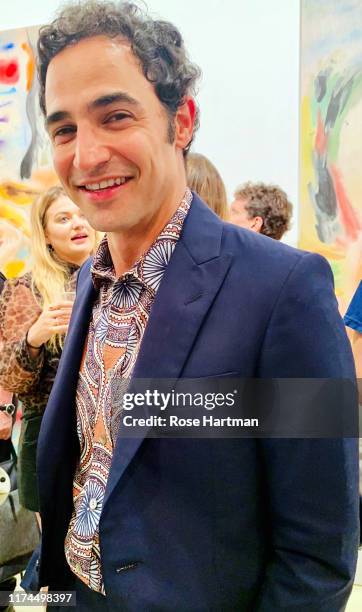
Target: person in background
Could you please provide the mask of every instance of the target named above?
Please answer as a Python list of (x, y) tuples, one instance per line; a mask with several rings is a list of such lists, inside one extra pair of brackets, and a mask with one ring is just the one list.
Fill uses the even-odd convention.
[[(9, 460), (11, 456), (11, 438), (16, 409), (13, 403), (13, 394), (10, 392), (0, 387), (0, 463)], [(14, 591), (16, 584), (16, 578), (12, 576), (0, 582), (0, 591)], [(0, 612), (13, 612), (13, 607), (9, 605), (0, 606)], [(6, 279), (4, 275), (0, 271), (0, 294), (2, 290)], [(0, 248), (1, 255), (3, 254), (2, 251), (2, 244)]]
[(289, 201), (285, 192), (276, 185), (267, 185), (263, 183), (254, 183), (248, 182), (236, 189), (230, 211), (230, 221), (240, 227), (244, 227), (279, 241), (290, 227), (290, 222), (292, 214), (292, 205)]
[[(355, 362), (358, 388), (359, 404), (362, 405), (362, 280), (360, 282), (350, 304), (344, 317), (345, 324), (348, 328), (348, 334), (351, 344)], [(360, 543), (362, 543), (362, 441), (360, 437), (360, 453), (359, 455), (360, 461), (360, 524), (361, 528), (360, 533)]]
[(217, 169), (207, 157), (198, 153), (189, 153), (186, 158), (186, 169), (187, 183), (190, 189), (198, 194), (205, 203), (223, 220), (228, 220), (229, 215), (228, 208), (226, 190), (222, 179)]
[[(344, 318), (345, 325), (349, 328), (349, 335), (351, 343), (355, 361), (357, 377), (359, 381), (362, 379), (362, 280), (359, 284), (345, 315)], [(362, 403), (362, 390), (361, 388), (360, 397), (360, 403)]]
[[(16, 409), (13, 403), (13, 393), (1, 387), (0, 388), (0, 462), (4, 461), (10, 458), (11, 452), (11, 438)], [(2, 272), (0, 272), (0, 294), (2, 292), (6, 279)], [(1, 256), (2, 254), (2, 244), (0, 247)]]
[(22, 506), (33, 511), (39, 511), (36, 476), (36, 455), (38, 435), (43, 414), (55, 376), (71, 314), (72, 304), (65, 292), (74, 291), (78, 269), (91, 254), (95, 246), (95, 233), (79, 209), (65, 194), (61, 186), (55, 186), (43, 193), (34, 201), (31, 212), (31, 248), (33, 260), (32, 272), (19, 278), (6, 281), (0, 299), (0, 385), (18, 396), (22, 403), (23, 415), (19, 443), (18, 478), (19, 499)]
[[(11, 439), (12, 429), (14, 421), (15, 407), (12, 401), (12, 393), (0, 387), (0, 463), (9, 460), (11, 455)], [(14, 575), (0, 582), (0, 591), (14, 591), (16, 584), (16, 579)], [(0, 605), (0, 612), (13, 612), (14, 608), (10, 605)]]
[(10, 454), (2, 443), (4, 441), (10, 441), (12, 431), (13, 421), (13, 412), (11, 412), (10, 406), (12, 406), (12, 393), (0, 387), (0, 455), (0, 461), (7, 459)]

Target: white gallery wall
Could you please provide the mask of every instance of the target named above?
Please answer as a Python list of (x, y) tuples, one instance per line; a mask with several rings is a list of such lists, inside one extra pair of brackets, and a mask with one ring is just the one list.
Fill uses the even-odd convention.
[[(145, 0), (152, 14), (174, 22), (182, 32), (191, 58), (199, 64), (203, 74), (198, 95), (201, 112), (201, 126), (195, 140), (194, 150), (206, 154), (218, 168), (225, 182), (230, 199), (236, 186), (247, 180), (278, 183), (287, 193), (294, 204), (293, 227), (286, 240), (296, 245), (298, 206), (299, 55), (300, 0), (182, 0)], [(12, 0), (2, 6), (0, 30), (40, 24), (49, 21), (62, 2), (58, 0)]]

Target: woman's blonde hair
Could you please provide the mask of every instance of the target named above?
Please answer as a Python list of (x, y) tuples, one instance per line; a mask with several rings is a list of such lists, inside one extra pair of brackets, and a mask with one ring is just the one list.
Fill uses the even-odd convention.
[[(30, 218), (31, 224), (31, 252), (33, 261), (32, 272), (32, 287), (34, 295), (40, 294), (42, 302), (42, 307), (47, 307), (56, 301), (60, 301), (69, 281), (69, 264), (58, 259), (54, 251), (49, 247), (45, 236), (46, 222), (46, 217), (48, 209), (59, 197), (67, 196), (61, 185), (56, 185), (39, 195), (34, 201), (32, 205)], [(57, 335), (49, 340), (50, 346), (55, 349), (62, 347), (62, 339)]]
[(208, 158), (203, 155), (195, 153), (189, 153), (186, 159), (186, 165), (187, 183), (190, 188), (197, 193), (212, 210), (223, 220), (227, 220), (229, 215), (228, 210), (226, 191), (223, 181), (218, 171)]

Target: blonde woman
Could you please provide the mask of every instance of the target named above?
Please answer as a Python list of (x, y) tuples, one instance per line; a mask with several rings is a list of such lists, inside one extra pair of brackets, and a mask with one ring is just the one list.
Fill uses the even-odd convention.
[(206, 156), (196, 153), (189, 153), (186, 159), (186, 163), (187, 183), (191, 190), (195, 191), (206, 204), (223, 220), (228, 220), (229, 215), (228, 210), (226, 190), (222, 179), (216, 168)]
[(77, 207), (65, 194), (61, 186), (55, 186), (44, 193), (33, 203), (31, 214), (31, 247), (33, 259), (33, 271), (23, 276), (6, 282), (0, 300), (0, 385), (18, 395), (23, 407), (23, 415), (19, 446), (19, 462), (18, 485), (21, 505), (33, 511), (38, 511), (38, 501), (36, 475), (36, 452), (38, 435), (42, 418), (56, 373), (61, 353), (64, 337), (67, 331), (73, 304), (64, 293), (75, 290), (77, 270), (95, 249), (95, 233)]

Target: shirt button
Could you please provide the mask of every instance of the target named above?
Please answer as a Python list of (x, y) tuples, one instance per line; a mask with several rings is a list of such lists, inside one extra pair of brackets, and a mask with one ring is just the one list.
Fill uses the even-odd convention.
[(98, 503), (96, 499), (95, 498), (91, 498), (89, 502), (89, 507), (91, 510), (95, 510), (97, 507)]

